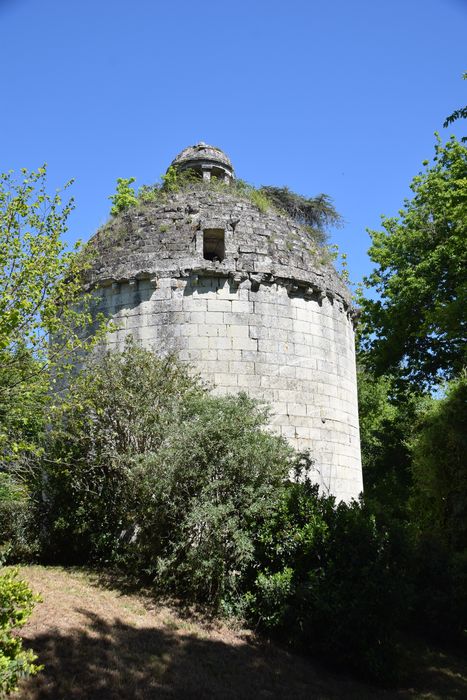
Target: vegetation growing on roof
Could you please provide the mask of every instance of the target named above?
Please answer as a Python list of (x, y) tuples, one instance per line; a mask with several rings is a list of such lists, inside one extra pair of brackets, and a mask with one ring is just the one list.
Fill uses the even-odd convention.
[(110, 197), (113, 203), (111, 214), (116, 215), (138, 205), (164, 202), (169, 195), (188, 189), (204, 189), (218, 191), (227, 191), (238, 197), (248, 200), (262, 212), (274, 210), (291, 218), (305, 229), (313, 242), (318, 245), (324, 245), (327, 240), (327, 229), (332, 226), (340, 226), (342, 221), (329, 196), (324, 194), (309, 198), (292, 191), (287, 187), (263, 186), (257, 188), (243, 180), (237, 179), (227, 183), (215, 177), (204, 181), (198, 172), (190, 169), (181, 170), (171, 165), (165, 174), (161, 176), (161, 182), (140, 187), (137, 194), (133, 188), (134, 178), (117, 178), (117, 192)]
[(131, 186), (134, 181), (135, 183), (135, 178), (117, 178), (117, 186), (115, 194), (108, 197), (112, 201), (111, 214), (115, 216), (121, 212), (126, 210), (138, 203), (138, 200), (132, 187)]
[(326, 239), (325, 230), (330, 226), (340, 226), (343, 220), (336, 210), (330, 197), (324, 193), (310, 199), (292, 191), (287, 187), (263, 186), (258, 190), (277, 209), (285, 213), (298, 223), (306, 228), (312, 236), (324, 243)]

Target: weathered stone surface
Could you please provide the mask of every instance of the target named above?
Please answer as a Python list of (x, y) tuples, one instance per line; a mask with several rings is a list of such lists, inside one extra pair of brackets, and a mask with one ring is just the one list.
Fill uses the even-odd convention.
[[(233, 169), (231, 161), (225, 153), (219, 148), (201, 142), (183, 150), (172, 162), (171, 166), (175, 167), (180, 170), (186, 169), (195, 170), (201, 173), (204, 179), (210, 179), (212, 174), (217, 177), (221, 176), (227, 183), (233, 176)], [(196, 213), (196, 207), (188, 209), (190, 213)]]
[[(88, 279), (100, 298), (100, 306), (119, 327), (107, 340), (109, 348), (120, 349), (128, 333), (158, 353), (177, 351), (181, 359), (192, 364), (220, 393), (243, 391), (272, 405), (271, 427), (299, 449), (309, 449), (316, 462), (316, 479), (324, 489), (347, 501), (362, 490), (353, 327), (349, 292), (323, 253), (314, 249), (306, 231), (285, 216), (272, 211), (262, 212), (251, 202), (226, 189), (221, 191), (202, 186), (172, 195), (161, 203), (143, 205), (115, 218), (90, 240), (97, 257)], [(225, 257), (219, 262), (203, 258), (203, 229), (225, 231)]]

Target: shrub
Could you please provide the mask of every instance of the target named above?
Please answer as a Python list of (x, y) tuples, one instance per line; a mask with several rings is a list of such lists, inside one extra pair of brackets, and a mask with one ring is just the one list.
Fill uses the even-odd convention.
[(37, 551), (37, 542), (34, 533), (34, 510), (29, 490), (25, 483), (20, 481), (11, 474), (3, 472), (0, 476), (0, 546), (3, 550), (3, 554), (10, 561), (22, 561), (29, 560), (34, 557)]
[(422, 533), (415, 539), (411, 576), (414, 595), (413, 600), (412, 620), (420, 633), (442, 642), (467, 643), (467, 552), (453, 552), (446, 544), (444, 540), (430, 533)]
[(175, 358), (160, 358), (130, 343), (122, 354), (108, 354), (81, 374), (56, 412), (45, 449), (44, 516), (47, 556), (64, 561), (109, 561), (156, 582), (160, 588), (218, 607), (222, 599), (233, 595), (253, 554), (253, 538), (257, 520), (268, 514), (293, 462), (293, 450), (281, 439), (263, 430), (268, 413), (245, 395), (215, 398)]
[(144, 485), (141, 497), (146, 506), (139, 523), (135, 553), (141, 567), (153, 574), (161, 585), (189, 598), (206, 602), (217, 607), (236, 593), (248, 565), (252, 563), (254, 551), (253, 540), (257, 522), (269, 514), (285, 481), (292, 462), (293, 453), (283, 440), (262, 430), (268, 414), (244, 394), (237, 396), (218, 397), (203, 395), (189, 399), (183, 422), (170, 432), (157, 454), (148, 455), (135, 475), (136, 480)]
[[(93, 362), (79, 375), (57, 407), (44, 448), (43, 523), (48, 555), (61, 561), (110, 563), (139, 578), (155, 583), (159, 592), (174, 593), (187, 601), (201, 601), (216, 610), (244, 612), (251, 623), (302, 650), (329, 657), (373, 677), (385, 680), (394, 670), (396, 641), (402, 618), (412, 605), (409, 570), (410, 550), (404, 526), (382, 525), (363, 503), (337, 504), (331, 496), (321, 496), (307, 478), (312, 463), (309, 455), (298, 455), (281, 439), (264, 430), (269, 413), (245, 395), (216, 397), (175, 358), (160, 358), (130, 342), (123, 353), (109, 353)], [(293, 468), (297, 471), (295, 483), (287, 479)], [(459, 572), (456, 585), (461, 586), (463, 578)]]
[(112, 201), (111, 214), (115, 216), (121, 212), (127, 211), (130, 207), (135, 206), (138, 202), (135, 192), (131, 185), (135, 182), (135, 178), (131, 177), (132, 178), (117, 178), (117, 184), (116, 193), (108, 198)]
[(46, 457), (39, 465), (46, 477), (41, 485), (44, 534), (43, 547), (47, 558), (77, 563), (96, 560), (105, 561), (114, 559), (131, 538), (135, 520), (134, 512), (144, 505), (138, 502), (138, 485), (134, 485), (132, 471), (141, 456), (158, 450), (172, 426), (178, 424), (187, 397), (202, 391), (201, 382), (191, 377), (187, 369), (171, 357), (160, 358), (130, 342), (123, 353), (111, 353), (90, 360), (88, 367), (77, 376), (64, 398), (57, 403), (47, 436), (44, 453)]
[(246, 598), (251, 621), (296, 647), (335, 659), (367, 675), (383, 680), (393, 674), (396, 660), (394, 654), (399, 622), (405, 606), (407, 591), (405, 571), (407, 552), (403, 533), (391, 533), (385, 528), (379, 527), (364, 505), (356, 502), (335, 504), (333, 497), (320, 496), (316, 487), (306, 480), (302, 483), (290, 484), (283, 494), (276, 509), (259, 529), (256, 544), (255, 568), (250, 571), (251, 578)]
[(308, 198), (291, 191), (288, 187), (262, 186), (259, 191), (262, 195), (268, 199), (271, 204), (301, 224), (310, 226), (314, 230), (319, 231), (323, 234), (326, 227), (330, 225), (338, 226), (342, 224), (342, 219), (335, 209), (331, 199), (327, 194), (321, 194), (313, 198)]
[(13, 634), (13, 630), (21, 627), (31, 615), (35, 603), (41, 599), (34, 595), (26, 583), (18, 579), (16, 570), (9, 570), (0, 576), (0, 695), (9, 694), (17, 689), (18, 682), (21, 678), (35, 674), (42, 668), (34, 663), (37, 657), (31, 650), (23, 650), (22, 645), (22, 640), (17, 634)]
[(393, 376), (383, 376), (377, 377), (361, 366), (357, 372), (363, 477), (365, 488), (365, 501), (377, 517), (406, 520), (408, 511), (407, 504), (412, 483), (411, 456), (409, 446), (410, 441), (413, 437), (417, 413), (422, 400), (419, 395), (405, 387), (398, 386), (397, 378)]

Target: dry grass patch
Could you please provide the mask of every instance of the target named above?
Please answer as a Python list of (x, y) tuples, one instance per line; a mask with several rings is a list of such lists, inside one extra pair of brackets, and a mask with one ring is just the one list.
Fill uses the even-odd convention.
[[(467, 680), (466, 667), (456, 669), (449, 663), (441, 695), (424, 687), (423, 674), (414, 687), (396, 691), (385, 691), (333, 673), (308, 660), (261, 640), (253, 632), (231, 628), (220, 621), (202, 621), (198, 615), (190, 617), (167, 605), (158, 605), (148, 596), (123, 593), (100, 585), (98, 576), (82, 570), (67, 570), (56, 567), (29, 566), (21, 568), (21, 574), (43, 598), (24, 630), (25, 642), (36, 650), (46, 669), (38, 676), (24, 682), (18, 695), (23, 700), (147, 700), (168, 698), (177, 699), (242, 699), (275, 698), (279, 699), (376, 698), (459, 698), (467, 696)], [(432, 683), (443, 666), (434, 662), (434, 676), (425, 676)]]

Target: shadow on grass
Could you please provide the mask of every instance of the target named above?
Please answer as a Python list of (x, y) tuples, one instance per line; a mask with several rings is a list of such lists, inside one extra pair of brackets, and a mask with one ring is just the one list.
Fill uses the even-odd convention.
[(197, 638), (196, 634), (182, 634), (171, 629), (149, 628), (138, 628), (116, 619), (111, 622), (80, 608), (69, 612), (81, 614), (86, 627), (81, 626), (64, 633), (52, 628), (49, 632), (29, 636), (27, 642), (36, 652), (46, 668), (41, 674), (24, 682), (18, 696), (23, 700), (147, 700), (168, 698), (193, 699), (213, 699), (304, 698), (375, 698), (374, 692), (363, 693), (364, 686), (344, 679), (334, 682), (332, 675), (315, 668), (307, 661), (271, 646), (253, 646), (241, 643), (230, 644), (218, 640)]
[(405, 667), (402, 674), (407, 679), (405, 685), (411, 689), (399, 694), (404, 697), (450, 700), (464, 700), (467, 696), (467, 656), (464, 645), (456, 647), (447, 645), (429, 644), (421, 638), (412, 638), (406, 644)]
[(138, 627), (123, 622), (117, 618), (111, 621), (81, 608), (69, 611), (82, 617), (83, 623), (65, 632), (55, 629), (28, 636), (27, 644), (35, 650), (45, 667), (42, 673), (24, 683), (19, 695), (20, 700), (146, 700), (170, 698), (189, 700), (219, 699), (226, 700), (271, 698), (307, 700), (331, 698), (447, 698), (458, 699), (467, 697), (466, 664), (460, 660), (457, 668), (452, 659), (431, 653), (416, 658), (421, 663), (413, 677), (413, 686), (400, 691), (379, 689), (332, 673), (303, 658), (267, 644), (230, 643), (219, 640), (202, 638), (193, 633), (184, 633), (171, 621), (164, 627)]
[[(124, 595), (135, 595), (144, 601), (150, 609), (161, 605), (166, 605), (174, 609), (179, 617), (201, 623), (205, 629), (212, 629), (215, 623), (219, 618), (211, 607), (181, 598), (160, 593), (156, 587), (143, 582), (136, 577), (129, 576), (126, 572), (111, 569), (105, 570), (96, 569), (90, 574), (89, 569), (85, 570), (89, 577), (89, 583), (99, 590), (103, 588)], [(77, 568), (78, 572), (84, 570)]]

